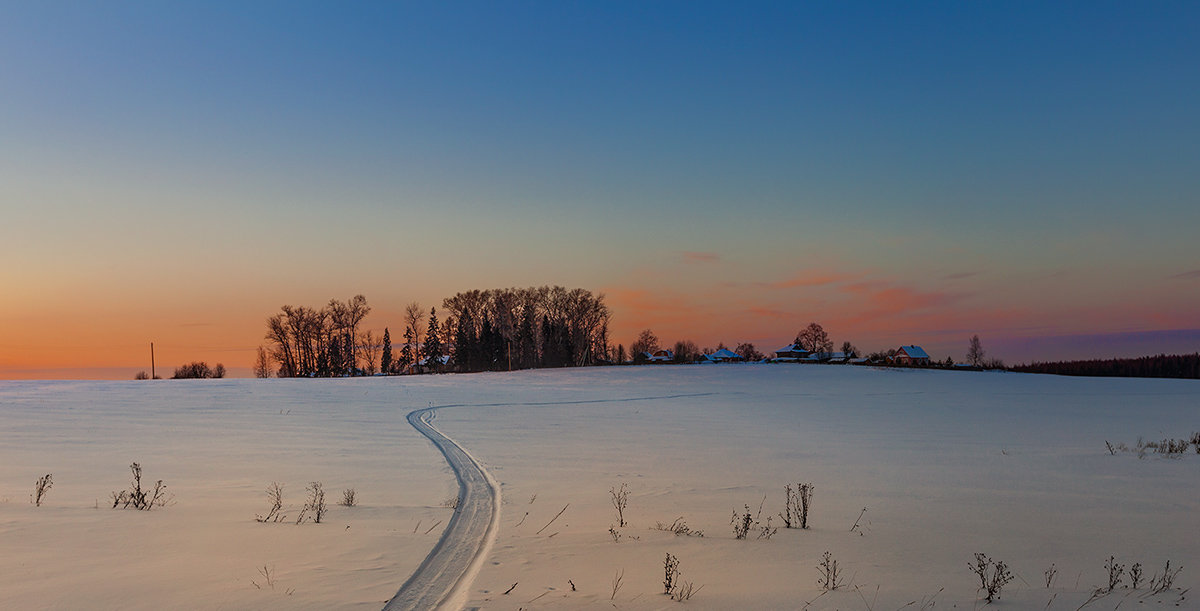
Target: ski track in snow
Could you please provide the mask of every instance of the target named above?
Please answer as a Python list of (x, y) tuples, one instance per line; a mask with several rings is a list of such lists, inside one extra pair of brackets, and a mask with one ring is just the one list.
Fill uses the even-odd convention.
[(418, 568), (386, 605), (384, 611), (427, 609), (458, 609), (467, 601), (467, 589), (477, 573), (495, 538), (499, 523), (500, 487), (488, 472), (461, 446), (431, 425), (437, 406), (413, 411), (407, 415), (408, 422), (437, 446), (454, 471), (459, 482), (459, 502), (454, 514), (438, 542)]
[(454, 514), (438, 542), (413, 574), (385, 606), (384, 611), (427, 609), (460, 609), (468, 599), (467, 592), (496, 538), (501, 503), (499, 483), (461, 446), (431, 424), (437, 410), (452, 407), (486, 407), (541, 406), (623, 402), (707, 396), (713, 392), (662, 396), (570, 401), (482, 404), (449, 404), (414, 410), (407, 415), (408, 422), (435, 444), (454, 471), (459, 482), (459, 502)]

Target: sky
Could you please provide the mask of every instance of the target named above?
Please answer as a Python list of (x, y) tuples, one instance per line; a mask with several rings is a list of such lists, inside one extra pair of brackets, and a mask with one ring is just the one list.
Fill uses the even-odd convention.
[(269, 317), (285, 304), (315, 306), (364, 294), (372, 308), (367, 329), (399, 328), (406, 303), (434, 306), (461, 290), (558, 284), (603, 293), (612, 311), (612, 340), (627, 345), (646, 327), (666, 343), (688, 338), (702, 347), (751, 341), (765, 352), (786, 344), (811, 321), (866, 352), (919, 343), (936, 358), (964, 358), (970, 336), (978, 334), (988, 355), (1011, 362), (1200, 351), (1200, 41), (1200, 5), (1193, 2), (565, 2), (313, 3), (305, 2), (0, 2), (0, 378), (127, 378), (148, 367), (152, 341), (160, 374), (191, 360), (224, 363), (234, 375), (247, 375)]

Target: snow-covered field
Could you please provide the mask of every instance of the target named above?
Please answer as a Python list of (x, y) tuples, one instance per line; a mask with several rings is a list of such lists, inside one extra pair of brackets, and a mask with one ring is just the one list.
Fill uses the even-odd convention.
[[(662, 592), (664, 555), (677, 556), (683, 579), (700, 588), (684, 606), (703, 609), (762, 608), (892, 609), (933, 600), (938, 608), (975, 607), (978, 581), (966, 568), (977, 551), (1008, 563), (1015, 575), (998, 604), (1011, 608), (1078, 609), (1108, 577), (1103, 566), (1110, 555), (1127, 567), (1140, 561), (1148, 578), (1170, 560), (1184, 589), (1200, 579), (1200, 454), (1174, 459), (1108, 453), (1104, 443), (1187, 437), (1200, 428), (1200, 382), (1085, 378), (794, 365), (732, 365), (611, 368), (347, 380), (214, 380), (142, 382), (0, 382), (0, 608), (380, 608), (432, 548), (452, 511), (441, 506), (457, 487), (439, 452), (403, 419), (411, 409), (442, 405), (434, 424), (470, 451), (502, 485), (501, 525), (491, 553), (470, 589), (468, 607), (507, 609), (581, 607), (644, 609), (676, 607)], [(765, 520), (784, 509), (784, 484), (814, 484), (809, 531), (781, 529), (768, 540), (735, 540), (730, 515), (748, 505)], [(295, 516), (309, 481), (323, 481), (331, 511), (324, 524), (259, 524), (253, 518), (269, 509), (264, 490), (273, 480), (284, 484), (288, 515)], [(175, 502), (148, 512), (110, 509), (112, 491), (127, 488), (130, 462), (142, 463), (147, 479), (165, 479)], [(1086, 608), (1196, 606), (1176, 591), (1149, 598), (1140, 590), (1120, 589)], [(821, 597), (817, 566), (826, 550), (839, 562), (846, 585)], [(625, 527), (619, 527), (609, 491), (625, 482), (630, 490)], [(55, 480), (41, 508), (29, 503), (35, 480), (50, 472)], [(705, 537), (681, 537), (652, 527), (681, 518)], [(333, 506), (350, 486), (356, 489), (360, 507)], [(1042, 573), (1053, 564), (1058, 575), (1048, 590)], [(269, 567), (274, 587), (258, 572)], [(613, 575), (624, 576), (614, 596)]]

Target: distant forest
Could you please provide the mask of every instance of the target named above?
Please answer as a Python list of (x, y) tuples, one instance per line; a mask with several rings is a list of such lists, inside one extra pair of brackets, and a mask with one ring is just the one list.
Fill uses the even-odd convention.
[(542, 287), (466, 291), (443, 300), (443, 320), (439, 321), (437, 307), (426, 310), (417, 303), (408, 304), (403, 315), (403, 330), (395, 345), (388, 327), (381, 338), (359, 327), (371, 308), (361, 294), (343, 303), (335, 299), (322, 308), (282, 306), (281, 311), (267, 319), (267, 347), (260, 347), (254, 369), (256, 377), (333, 377), (351, 375), (397, 374), (448, 371), (464, 372), (592, 365), (604, 361), (609, 352), (608, 331), (610, 312), (602, 297), (582, 288)]
[(1010, 369), (1017, 372), (1083, 376), (1119, 377), (1176, 378), (1200, 379), (1200, 353), (1185, 355), (1164, 355), (1119, 359), (1106, 359), (1037, 363), (1015, 366)]

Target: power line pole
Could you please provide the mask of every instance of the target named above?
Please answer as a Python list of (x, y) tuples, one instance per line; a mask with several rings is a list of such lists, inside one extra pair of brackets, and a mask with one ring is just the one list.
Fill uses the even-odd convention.
[(154, 354), (154, 345), (152, 341), (150, 344), (151, 354), (152, 368), (151, 379), (158, 379), (155, 373)]

